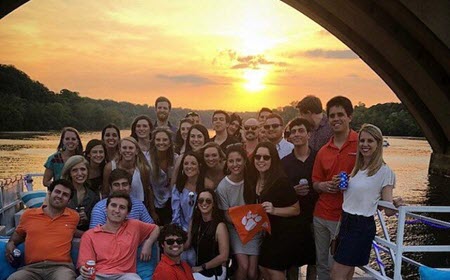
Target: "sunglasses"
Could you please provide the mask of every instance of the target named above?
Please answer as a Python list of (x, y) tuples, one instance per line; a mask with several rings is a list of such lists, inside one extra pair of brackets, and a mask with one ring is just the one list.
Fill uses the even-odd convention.
[(205, 198), (199, 198), (197, 202), (198, 204), (202, 204), (206, 202), (206, 204), (210, 205), (213, 202), (212, 199), (208, 198), (204, 199)]
[(191, 112), (187, 113), (185, 117), (190, 117), (190, 116), (194, 117), (199, 116), (196, 112)]
[(270, 128), (275, 129), (276, 129), (282, 125), (280, 124), (272, 124), (270, 125), (266, 125), (262, 126), (265, 128), (263, 129), (269, 130)]
[(179, 238), (175, 239), (166, 239), (164, 240), (167, 245), (173, 245), (174, 243), (178, 243), (176, 244), (180, 245), (184, 244), (184, 240), (182, 238)]
[(258, 128), (258, 126), (244, 126), (244, 129), (247, 130), (251, 130), (256, 131)]
[(255, 154), (254, 156), (255, 160), (259, 160), (263, 159), (263, 160), (267, 161), (271, 159), (271, 156), (269, 155), (261, 155)]

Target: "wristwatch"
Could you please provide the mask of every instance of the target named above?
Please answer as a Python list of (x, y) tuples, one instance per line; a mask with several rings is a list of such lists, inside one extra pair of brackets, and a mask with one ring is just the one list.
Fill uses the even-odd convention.
[(204, 263), (201, 265), (202, 269), (202, 270), (206, 270), (206, 263)]

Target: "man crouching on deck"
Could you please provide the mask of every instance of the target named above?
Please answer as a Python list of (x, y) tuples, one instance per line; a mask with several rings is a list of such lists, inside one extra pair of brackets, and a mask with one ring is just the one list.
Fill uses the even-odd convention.
[(156, 240), (159, 234), (159, 230), (158, 226), (132, 219), (128, 220), (126, 218), (132, 207), (132, 203), (129, 195), (122, 192), (115, 192), (108, 197), (106, 205), (107, 219), (105, 225), (99, 225), (85, 232), (81, 240), (78, 262), (77, 266), (81, 275), (78, 279), (90, 279), (89, 271), (86, 267), (86, 262), (93, 259), (96, 263), (95, 270), (96, 275), (94, 279), (101, 279), (128, 280), (141, 279), (136, 273), (136, 261), (137, 247), (144, 241), (140, 258), (144, 261), (149, 261), (151, 257), (151, 247)]
[(69, 201), (74, 196), (74, 188), (71, 182), (61, 179), (52, 182), (48, 188), (48, 205), (44, 205), (40, 208), (29, 209), (25, 211), (16, 230), (11, 237), (7, 244), (6, 251), (6, 258), (12, 261), (12, 253), (15, 248), (15, 246), (25, 241), (25, 261), (26, 265), (10, 276), (7, 280), (22, 280), (47, 279), (51, 280), (66, 279), (68, 280), (75, 279), (76, 275), (70, 254), (72, 243), (72, 239), (79, 221), (79, 214), (75, 211), (66, 207)]

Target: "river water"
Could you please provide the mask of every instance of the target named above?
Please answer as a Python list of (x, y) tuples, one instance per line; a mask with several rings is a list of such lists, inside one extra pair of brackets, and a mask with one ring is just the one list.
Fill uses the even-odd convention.
[[(394, 195), (403, 197), (407, 204), (446, 206), (450, 205), (450, 178), (428, 176), (428, 168), (431, 151), (430, 146), (426, 140), (398, 138), (388, 137), (390, 147), (384, 149), (384, 158), (386, 162), (396, 173), (397, 181)], [(55, 152), (59, 139), (59, 132), (57, 133), (0, 133), (0, 179), (8, 178), (25, 173), (43, 173), (44, 169), (43, 165), (49, 155)], [(414, 245), (425, 244), (450, 244), (450, 229), (435, 229), (421, 224), (417, 225), (406, 225), (405, 243)], [(450, 257), (446, 254), (430, 253), (424, 254), (407, 255), (431, 267), (450, 267)], [(100, 139), (100, 132), (86, 132), (81, 134), (82, 141), (84, 145), (90, 140), (96, 138)], [(418, 279), (417, 270), (408, 266), (404, 266), (406, 279)], [(388, 221), (390, 233), (394, 235), (396, 231), (395, 217), (389, 217)], [(43, 189), (40, 178), (36, 179), (35, 189)], [(449, 215), (440, 215), (444, 219), (450, 222)], [(121, 135), (129, 135), (129, 131), (121, 131)], [(389, 268), (389, 261), (383, 258), (387, 267)]]

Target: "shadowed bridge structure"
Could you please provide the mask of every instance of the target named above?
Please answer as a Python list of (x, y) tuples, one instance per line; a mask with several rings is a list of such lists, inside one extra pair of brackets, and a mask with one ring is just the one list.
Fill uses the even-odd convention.
[[(413, 116), (424, 133), (433, 150), (431, 157), (429, 171), (433, 174), (439, 174), (450, 176), (450, 22), (450, 0), (340, 0), (281, 0), (307, 16), (327, 30), (339, 39), (351, 49), (380, 76), (399, 98)], [(23, 0), (2, 0), (0, 4), (0, 19), (29, 1)]]

